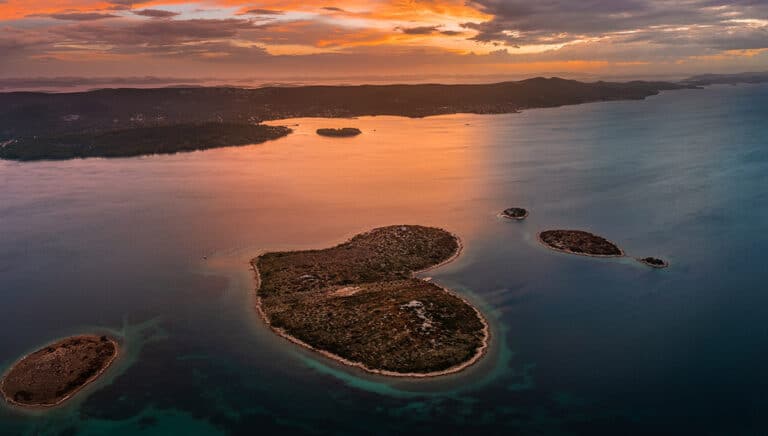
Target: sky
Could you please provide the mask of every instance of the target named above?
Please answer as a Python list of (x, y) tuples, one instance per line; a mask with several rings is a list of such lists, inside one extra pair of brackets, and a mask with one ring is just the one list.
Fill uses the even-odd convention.
[(353, 0), (333, 1), (268, 0), (264, 1), (218, 0), (193, 1), (175, 0), (0, 0), (0, 78), (61, 77), (157, 77), (286, 80), (307, 78), (376, 77), (393, 80), (406, 77), (580, 75), (603, 77), (662, 77), (717, 72), (768, 71), (768, 0), (414, 0)]

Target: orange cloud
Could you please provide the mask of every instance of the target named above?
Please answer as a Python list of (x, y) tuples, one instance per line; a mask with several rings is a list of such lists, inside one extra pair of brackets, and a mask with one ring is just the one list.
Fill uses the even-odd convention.
[[(573, 5), (564, 17), (562, 8), (551, 9), (535, 2), (522, 6), (520, 0), (303, 0), (137, 0), (0, 0), (0, 56), (8, 72), (18, 64), (32, 68), (30, 60), (60, 60), (75, 70), (79, 64), (84, 71), (108, 61), (118, 70), (120, 61), (160, 65), (178, 64), (177, 68), (199, 61), (213, 66), (218, 61), (222, 71), (233, 71), (224, 62), (236, 63), (246, 71), (249, 64), (289, 69), (333, 69), (342, 63), (351, 70), (375, 61), (384, 67), (411, 71), (436, 70), (494, 72), (581, 71), (640, 68), (686, 62), (764, 65), (768, 51), (765, 36), (768, 26), (766, 20), (736, 19), (731, 15), (720, 17), (714, 12), (693, 11), (682, 26), (675, 17), (689, 12), (675, 9), (669, 24), (664, 20), (666, 4), (652, 3), (661, 12), (643, 15), (632, 8), (653, 0), (632, 1), (626, 14), (594, 16), (593, 12)], [(164, 12), (163, 17), (132, 13), (144, 8)], [(755, 9), (743, 9), (744, 16), (761, 16), (759, 10)]]
[(9, 0), (5, 3), (0, 3), (0, 19), (5, 20), (11, 20), (23, 18), (29, 15), (57, 13), (63, 11), (71, 11), (84, 12), (109, 8), (112, 4), (101, 1), (75, 0), (54, 0), (42, 2), (38, 1), (29, 2), (20, 0)]

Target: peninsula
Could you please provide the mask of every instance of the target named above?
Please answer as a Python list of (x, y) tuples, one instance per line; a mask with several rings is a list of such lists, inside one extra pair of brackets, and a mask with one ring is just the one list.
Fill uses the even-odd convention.
[[(134, 89), (103, 89), (86, 92), (62, 93), (18, 92), (0, 93), (0, 158), (17, 160), (62, 159), (97, 156), (104, 157), (120, 157), (159, 153), (169, 153), (259, 142), (288, 134), (289, 130), (269, 130), (259, 124), (264, 121), (303, 117), (320, 117), (331, 118), (373, 115), (389, 115), (413, 117), (459, 113), (492, 114), (511, 113), (530, 108), (552, 107), (601, 101), (638, 100), (666, 91), (694, 86), (664, 82), (582, 82), (557, 78), (535, 78), (521, 81), (471, 85), (450, 85), (428, 84), (415, 85), (266, 87), (253, 89), (221, 87)], [(130, 146), (138, 138), (141, 145)]]
[(175, 125), (171, 126), (143, 127), (102, 132), (91, 132), (45, 136), (26, 137), (16, 140), (12, 140), (0, 147), (0, 158), (23, 161), (36, 160), (56, 160), (92, 157), (126, 157), (155, 154), (168, 154), (227, 146), (255, 144), (279, 138), (292, 132), (287, 127), (275, 126), (220, 123), (209, 123)]
[(748, 72), (732, 74), (705, 74), (693, 76), (683, 81), (683, 84), (698, 86), (703, 86), (723, 84), (735, 85), (738, 84), (751, 84), (768, 83), (768, 71), (763, 71), (761, 72)]
[(391, 376), (421, 377), (442, 375), (460, 371), (477, 361), (483, 354), (489, 339), (488, 325), (480, 312), (459, 296), (430, 282), (413, 277), (415, 272), (436, 267), (458, 256), (461, 246), (457, 237), (442, 229), (411, 225), (401, 225), (374, 229), (329, 249), (265, 253), (251, 261), (257, 278), (256, 306), (263, 319), (277, 334), (335, 360), (370, 372)]
[(118, 345), (116, 341), (106, 336), (82, 335), (65, 338), (29, 354), (13, 365), (0, 382), (0, 391), (5, 399), (12, 404), (23, 407), (34, 408), (41, 408), (57, 406), (70, 398), (84, 387), (98, 378), (114, 361), (118, 354)]
[(575, 230), (547, 230), (539, 233), (538, 239), (542, 244), (551, 249), (562, 252), (573, 254), (596, 257), (620, 257), (625, 254), (617, 245), (600, 236), (585, 231)]

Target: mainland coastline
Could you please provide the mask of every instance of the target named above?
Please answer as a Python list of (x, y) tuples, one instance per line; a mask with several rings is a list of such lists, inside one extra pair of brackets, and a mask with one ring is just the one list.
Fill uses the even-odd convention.
[(0, 159), (23, 161), (50, 160), (61, 160), (94, 157), (112, 158), (197, 151), (228, 146), (239, 146), (257, 144), (287, 136), (293, 130), (283, 126), (276, 126), (208, 122), (166, 126), (140, 127), (102, 132), (83, 132), (51, 136), (36, 136), (17, 139), (0, 144)]
[[(72, 159), (94, 157), (125, 157), (182, 152), (237, 145), (255, 144), (292, 133), (287, 127), (263, 125), (267, 121), (309, 117), (336, 118), (387, 115), (410, 117), (420, 117), (461, 113), (486, 114), (517, 113), (524, 109), (554, 107), (604, 101), (641, 100), (664, 91), (690, 88), (694, 85), (665, 82), (582, 82), (557, 78), (538, 77), (526, 80), (474, 85), (449, 85), (427, 84), (405, 85), (269, 87), (253, 89), (225, 87), (197, 88), (105, 89), (76, 93), (0, 93), (0, 159), (23, 161)], [(356, 134), (352, 129), (329, 133), (334, 137)]]

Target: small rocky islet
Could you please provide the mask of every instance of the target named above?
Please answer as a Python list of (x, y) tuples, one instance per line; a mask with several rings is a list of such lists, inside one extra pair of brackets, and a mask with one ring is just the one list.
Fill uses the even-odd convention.
[(362, 134), (361, 130), (357, 128), (347, 127), (343, 128), (321, 128), (316, 130), (316, 133), (321, 136), (334, 137), (352, 137)]
[(62, 339), (46, 346), (26, 356), (12, 366), (0, 382), (0, 392), (9, 403), (26, 408), (44, 408), (56, 406), (66, 401), (84, 387), (98, 378), (114, 361), (118, 354), (118, 343), (108, 336), (80, 335)]
[(650, 266), (654, 268), (667, 268), (670, 264), (665, 260), (654, 257), (645, 257), (643, 258), (638, 258), (637, 260), (642, 263), (646, 265)]
[[(547, 230), (539, 233), (538, 240), (545, 246), (556, 251), (579, 255), (597, 257), (621, 257), (625, 255), (624, 251), (615, 244), (608, 240), (602, 237), (589, 232), (578, 230)], [(654, 257), (636, 258), (637, 261), (654, 268), (665, 268), (669, 266), (668, 261)]]
[(551, 249), (572, 254), (599, 257), (621, 257), (625, 253), (615, 244), (602, 237), (589, 232), (578, 230), (559, 230), (546, 230), (539, 233), (538, 238), (542, 244)]
[(501, 212), (501, 216), (505, 218), (517, 220), (522, 220), (528, 217), (529, 213), (525, 208), (515, 207), (511, 207), (506, 209)]
[(460, 243), (454, 235), (442, 229), (411, 225), (381, 227), (359, 235), (330, 249), (265, 253), (252, 261), (258, 283), (257, 306), (266, 323), (278, 334), (343, 363), (376, 373), (393, 376), (432, 376), (460, 371), (478, 360), (486, 348), (489, 335), (487, 324), (480, 312), (463, 299), (433, 283), (413, 277), (414, 272), (434, 267), (454, 258), (460, 252)]

